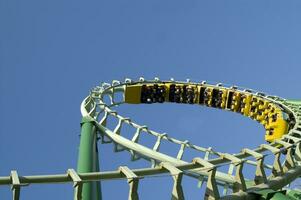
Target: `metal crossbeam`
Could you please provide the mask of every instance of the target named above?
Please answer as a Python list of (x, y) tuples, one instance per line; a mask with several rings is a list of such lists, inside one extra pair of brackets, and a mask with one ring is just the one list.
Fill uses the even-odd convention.
[(128, 199), (131, 200), (139, 200), (138, 189), (139, 179), (137, 175), (126, 166), (123, 166), (119, 167), (120, 172), (126, 176), (128, 180), (129, 188), (129, 195)]
[(283, 174), (283, 168), (280, 160), (281, 154), (281, 150), (277, 148), (267, 144), (263, 144), (262, 143), (261, 148), (264, 149), (271, 151), (274, 155), (275, 158), (274, 159), (273, 167), (272, 172), (273, 177), (275, 177)]
[(75, 200), (82, 200), (82, 188), (83, 184), (82, 180), (74, 169), (68, 169), (67, 172), (68, 176), (69, 175), (73, 182), (73, 186), (75, 190), (74, 194), (75, 198)]
[(205, 195), (205, 199), (212, 200), (216, 200), (220, 198), (220, 197), (216, 181), (216, 176), (215, 178), (217, 167), (206, 160), (199, 158), (194, 158), (192, 162), (195, 164), (202, 165), (200, 166), (204, 167), (207, 172), (209, 172), (207, 182), (206, 190)]
[(266, 172), (265, 174), (264, 165), (264, 155), (257, 152), (253, 150), (245, 148), (245, 149), (242, 150), (242, 152), (250, 155), (254, 157), (256, 160), (257, 165), (256, 166), (256, 170), (254, 180), (255, 184), (257, 184), (266, 183), (267, 181)]
[(19, 178), (17, 171), (13, 170), (12, 172), (11, 170), (11, 182), (12, 180), (11, 188), (13, 192), (13, 200), (19, 200), (20, 196), (20, 190), (21, 186)]
[(185, 200), (184, 195), (181, 183), (182, 182), (183, 172), (171, 164), (167, 162), (160, 163), (160, 165), (163, 168), (167, 169), (170, 173), (174, 181), (174, 183), (172, 191), (172, 200)]
[(242, 160), (230, 154), (226, 153), (224, 154), (222, 154), (221, 157), (230, 161), (235, 165), (236, 169), (235, 177), (236, 183), (233, 189), (234, 192), (243, 191), (247, 190), (246, 189), (246, 185), (242, 170), (243, 170), (243, 168), (244, 160)]
[(283, 165), (283, 171), (286, 172), (290, 169), (295, 167), (295, 163), (293, 155), (293, 149), (292, 149), (294, 145), (281, 140), (276, 140), (275, 142), (278, 144), (282, 145), (287, 150), (286, 155), (285, 161)]

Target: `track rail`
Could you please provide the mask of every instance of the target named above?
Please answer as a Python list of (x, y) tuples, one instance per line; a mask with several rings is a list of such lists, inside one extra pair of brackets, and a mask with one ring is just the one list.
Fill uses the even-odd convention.
[[(150, 162), (150, 168), (132, 169), (122, 166), (117, 171), (79, 173), (72, 169), (67, 170), (65, 174), (34, 176), (18, 176), (17, 171), (12, 171), (11, 175), (6, 177), (0, 177), (0, 185), (12, 185), (13, 199), (19, 199), (21, 187), (29, 184), (42, 183), (50, 183), (73, 182), (75, 190), (75, 198), (81, 199), (82, 186), (84, 182), (100, 180), (125, 178), (129, 181), (129, 199), (139, 199), (138, 190), (139, 178), (155, 176), (168, 173), (174, 179), (174, 185), (172, 191), (172, 199), (185, 199), (181, 183), (183, 175), (193, 177), (206, 185), (205, 199), (256, 199), (258, 192), (265, 189), (280, 190), (301, 175), (301, 142), (301, 104), (297, 101), (291, 101), (278, 97), (238, 87), (227, 87), (220, 84), (199, 83), (175, 81), (161, 81), (157, 78), (147, 81), (141, 78), (137, 81), (127, 79), (123, 82), (113, 81), (112, 84), (104, 83), (92, 89), (89, 96), (84, 99), (81, 105), (81, 112), (84, 119), (92, 123), (96, 129), (95, 133), (99, 135), (101, 143), (113, 143), (115, 152), (128, 151), (131, 155), (131, 161), (144, 159)], [(221, 91), (230, 91), (260, 99), (274, 106), (287, 116), (288, 127), (285, 133), (278, 138), (272, 139), (268, 138), (269, 143), (264, 143), (253, 149), (245, 148), (235, 154), (231, 154), (224, 152), (219, 152), (211, 148), (198, 146), (189, 141), (176, 139), (165, 133), (159, 133), (146, 126), (140, 125), (129, 118), (120, 115), (112, 108), (126, 103), (127, 88), (136, 85), (155, 85), (153, 84), (181, 85), (199, 87), (215, 88)], [(179, 149), (176, 157), (170, 156), (159, 151), (163, 141), (178, 145)], [(151, 149), (138, 143), (141, 134), (148, 134), (157, 140)], [(183, 156), (188, 148), (199, 152), (202, 156), (189, 161), (184, 160)], [(247, 179), (243, 171), (244, 165), (253, 165), (256, 169), (252, 179)], [(136, 130), (131, 139), (124, 137), (122, 128), (125, 124)], [(117, 125), (113, 128), (106, 127), (111, 117), (118, 121)], [(269, 155), (274, 155), (274, 161), (272, 165), (267, 164), (265, 157)], [(111, 102), (105, 102), (104, 98), (109, 98)], [(117, 95), (124, 97), (117, 101)], [(229, 170), (227, 172), (223, 171), (226, 166)]]

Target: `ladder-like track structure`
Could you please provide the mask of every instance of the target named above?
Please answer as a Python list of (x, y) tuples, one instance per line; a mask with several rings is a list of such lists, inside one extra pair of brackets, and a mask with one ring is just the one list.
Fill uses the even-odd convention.
[[(83, 117), (78, 167), (77, 171), (69, 168), (65, 174), (33, 176), (19, 176), (16, 171), (12, 171), (10, 176), (0, 178), (0, 185), (12, 185), (13, 200), (19, 200), (21, 187), (29, 184), (42, 183), (51, 183), (74, 182), (75, 199), (92, 200), (101, 198), (99, 181), (124, 178), (129, 184), (129, 199), (135, 200), (139, 199), (138, 187), (140, 178), (163, 174), (170, 174), (174, 182), (171, 192), (171, 198), (180, 200), (185, 199), (181, 183), (183, 176), (189, 176), (198, 179), (206, 189), (203, 199), (258, 199), (266, 194), (265, 199), (271, 199), (274, 194), (283, 195), (283, 200), (288, 192), (283, 189), (301, 175), (301, 107), (300, 101), (293, 101), (255, 91), (234, 86), (228, 87), (221, 84), (211, 84), (204, 82), (198, 83), (187, 81), (183, 82), (174, 80), (162, 81), (157, 78), (153, 80), (145, 80), (141, 77), (137, 82), (127, 79), (123, 82), (113, 80), (112, 84), (104, 83), (92, 89), (89, 95), (83, 101), (81, 105), (81, 112)], [(146, 126), (137, 124), (130, 118), (119, 115), (113, 108), (125, 103), (135, 104), (144, 103), (163, 103), (163, 102), (195, 104), (232, 111), (254, 119), (263, 125), (266, 130), (265, 138), (268, 143), (261, 144), (255, 149), (245, 148), (235, 154), (219, 152), (211, 148), (198, 146), (190, 141), (182, 141), (164, 133), (157, 132)], [(113, 143), (115, 152), (126, 151), (130, 153), (132, 161), (144, 159), (150, 162), (150, 168), (130, 169), (126, 166), (120, 166), (116, 171), (99, 171), (97, 144), (98, 139), (102, 143)], [(163, 141), (178, 145), (178, 151), (175, 157), (159, 152)], [(151, 149), (139, 143), (140, 134), (148, 134), (156, 140)], [(189, 148), (198, 151), (200, 156), (190, 160), (184, 160), (184, 154)], [(126, 125), (132, 127), (134, 131), (131, 138), (125, 138), (122, 127)], [(246, 165), (254, 166), (255, 171), (249, 179), (242, 169)], [(268, 164), (265, 159), (267, 155), (274, 155), (274, 160), (272, 164)], [(106, 125), (113, 119), (118, 122), (113, 128)], [(228, 168), (227, 172), (221, 169)], [(104, 100), (109, 98), (109, 102)]]

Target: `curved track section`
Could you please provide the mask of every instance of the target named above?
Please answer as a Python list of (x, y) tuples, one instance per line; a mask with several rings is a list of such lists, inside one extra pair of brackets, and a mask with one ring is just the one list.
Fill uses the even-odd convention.
[[(40, 183), (50, 183), (73, 182), (75, 190), (75, 198), (80, 200), (83, 182), (121, 178), (127, 179), (129, 184), (129, 199), (139, 199), (138, 187), (140, 178), (153, 176), (166, 173), (170, 174), (174, 181), (171, 191), (171, 199), (185, 199), (181, 182), (183, 176), (189, 176), (197, 179), (206, 189), (204, 199), (256, 199), (265, 191), (274, 191), (281, 190), (301, 175), (301, 103), (297, 101), (291, 101), (278, 97), (234, 86), (223, 86), (222, 84), (196, 83), (188, 81), (184, 82), (171, 80), (167, 81), (162, 81), (157, 78), (153, 80), (145, 80), (141, 77), (137, 82), (127, 79), (123, 82), (113, 80), (112, 84), (104, 83), (92, 89), (89, 96), (85, 98), (81, 105), (81, 113), (86, 121), (92, 122), (100, 139), (101, 143), (113, 143), (115, 152), (126, 151), (130, 153), (132, 162), (143, 158), (150, 162), (150, 168), (132, 169), (122, 165), (118, 170), (114, 171), (83, 173), (78, 173), (71, 169), (65, 174), (37, 176), (19, 176), (15, 170), (9, 177), (0, 177), (0, 185), (11, 184), (13, 189), (14, 199), (18, 199), (20, 192), (20, 187), (27, 184)], [(177, 139), (169, 135), (155, 131), (144, 125), (140, 125), (130, 118), (121, 116), (113, 108), (125, 103), (136, 104), (165, 103), (195, 104), (234, 112), (258, 121), (266, 129), (265, 142), (254, 149), (245, 148), (235, 154), (230, 154), (226, 152), (220, 152), (212, 148), (198, 146), (191, 141)], [(175, 157), (165, 154), (160, 151), (163, 141), (178, 146), (178, 151)], [(142, 145), (139, 139), (143, 133), (155, 138), (155, 142), (151, 148)], [(190, 160), (185, 160), (184, 155), (191, 149), (198, 152), (200, 156)], [(131, 138), (126, 138), (122, 127), (126, 125), (131, 127), (134, 131)], [(254, 166), (254, 172), (246, 172), (242, 169), (246, 166)], [(107, 126), (113, 118), (118, 124), (112, 128)], [(270, 165), (266, 160), (266, 156), (273, 156), (273, 161)]]
[[(114, 80), (112, 84), (104, 84), (93, 89), (90, 96), (85, 99), (82, 105), (82, 116), (92, 117), (96, 122), (103, 143), (114, 142), (115, 152), (126, 150), (130, 152), (133, 161), (142, 158), (151, 162), (153, 167), (162, 167), (166, 163), (170, 164), (182, 174), (197, 178), (207, 182), (206, 198), (213, 199), (218, 199), (222, 196), (232, 199), (235, 197), (239, 198), (252, 191), (256, 193), (256, 189), (269, 188), (277, 190), (287, 185), (287, 175), (291, 173), (295, 174), (300, 172), (299, 163), (301, 157), (300, 152), (301, 127), (300, 120), (300, 106), (293, 102), (277, 97), (236, 87), (225, 87), (220, 84), (212, 85), (205, 82), (199, 83), (171, 81), (161, 81), (157, 79), (148, 82), (142, 78), (138, 81), (127, 79), (123, 83)], [(260, 145), (255, 149), (242, 149), (240, 153), (232, 154), (218, 152), (212, 149), (198, 146), (187, 140), (181, 141), (166, 134), (157, 132), (147, 127), (135, 123), (132, 119), (120, 116), (116, 111), (112, 110), (113, 107), (125, 103), (162, 103), (164, 102), (197, 104), (236, 112), (251, 118), (262, 124), (266, 130), (265, 138), (269, 143)], [(160, 145), (162, 140), (179, 145), (179, 150), (175, 158), (160, 152)], [(139, 136), (143, 133), (157, 138), (152, 148), (148, 148), (139, 144)], [(184, 152), (190, 148), (198, 151), (205, 156), (188, 161), (183, 160)], [(243, 171), (243, 165), (252, 165), (256, 167), (253, 180), (246, 180)], [(136, 131), (131, 139), (124, 138), (121, 127), (125, 124), (132, 126)], [(118, 119), (118, 125), (112, 130), (106, 127), (108, 116)], [(266, 164), (264, 159), (267, 154), (274, 154), (274, 161), (272, 165)], [(174, 187), (174, 192), (179, 199), (184, 198), (181, 187)], [(228, 173), (219, 171), (219, 167), (227, 165), (229, 169)], [(115, 97), (120, 92), (124, 100), (116, 103)], [(111, 101), (106, 104), (103, 100), (107, 95)], [(220, 194), (220, 186), (224, 187), (223, 194)], [(181, 185), (178, 180), (175, 184)], [(101, 112), (105, 114), (100, 117)], [(281, 159), (282, 154), (285, 158)]]

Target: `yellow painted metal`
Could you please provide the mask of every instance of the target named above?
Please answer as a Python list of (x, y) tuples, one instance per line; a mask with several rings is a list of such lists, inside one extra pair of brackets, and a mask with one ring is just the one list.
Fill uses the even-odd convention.
[[(283, 114), (282, 112), (278, 107), (276, 113), (277, 118), (276, 121), (274, 121), (270, 119), (270, 123), (265, 127), (267, 131), (266, 130), (265, 140), (271, 142), (282, 137), (282, 135), (286, 134), (288, 131), (288, 125), (287, 121), (283, 118)], [(273, 132), (269, 132), (268, 130), (273, 130)]]
[(261, 113), (257, 116), (256, 120), (264, 126), (268, 123), (267, 122), (266, 119), (267, 121), (268, 113), (269, 113), (268, 108), (269, 102), (263, 99), (260, 99), (259, 101), (259, 105), (257, 111), (259, 113)]
[(125, 103), (133, 104), (137, 104), (141, 103), (141, 89), (142, 85), (141, 84), (137, 84), (135, 85), (130, 85), (126, 86), (125, 95)]
[[(183, 97), (184, 90), (188, 90), (193, 91), (194, 97), (192, 102), (195, 104), (201, 104), (210, 107), (215, 107), (241, 113), (241, 114), (257, 121), (266, 128), (265, 141), (272, 142), (280, 138), (288, 132), (288, 122), (281, 109), (277, 104), (269, 101), (262, 97), (232, 88), (202, 84), (180, 83), (163, 83), (139, 83), (131, 85), (127, 85), (125, 91), (125, 103), (133, 104), (137, 104), (141, 103), (142, 87), (150, 88), (154, 88), (155, 85), (164, 88), (164, 102), (171, 102), (170, 95), (170, 90), (171, 86), (177, 89), (180, 96)], [(218, 106), (212, 104), (216, 102), (218, 97)], [(180, 103), (184, 103), (181, 98)]]
[(227, 90), (225, 89), (220, 89), (221, 92), (222, 90), (222, 98), (221, 109), (225, 109), (226, 108), (227, 100)]
[(250, 105), (252, 97), (253, 96), (249, 94), (245, 94), (245, 96), (242, 100), (242, 102), (244, 105), (245, 106), (241, 108), (241, 113), (246, 116), (249, 116), (250, 109)]
[(238, 112), (239, 110), (240, 102), (241, 94), (239, 92), (235, 91), (234, 91), (232, 99), (231, 110), (235, 112)]
[(165, 85), (166, 92), (165, 95), (165, 99), (168, 103), (169, 101), (169, 97), (168, 99), (170, 92), (170, 90), (169, 89), (171, 84), (169, 83), (165, 83), (167, 84), (163, 84), (161, 85)]

